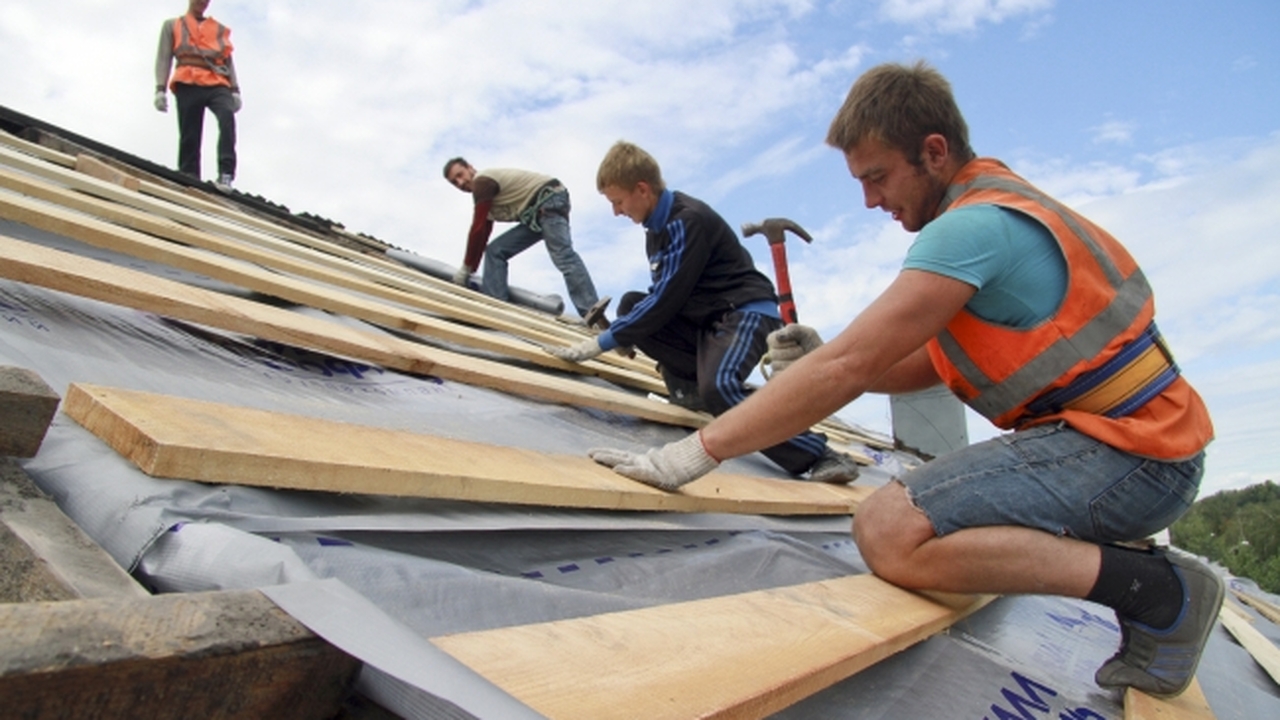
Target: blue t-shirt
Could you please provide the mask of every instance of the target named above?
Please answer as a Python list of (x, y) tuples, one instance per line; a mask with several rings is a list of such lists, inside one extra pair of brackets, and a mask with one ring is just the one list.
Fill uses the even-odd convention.
[(1066, 260), (1051, 233), (1036, 220), (1022, 213), (993, 205), (971, 205), (948, 211), (928, 223), (920, 232), (908, 252), (903, 267), (935, 273), (967, 283), (979, 289), (966, 305), (968, 310), (988, 322), (1020, 328), (1032, 327), (1052, 316), (1064, 299), (1068, 281)]

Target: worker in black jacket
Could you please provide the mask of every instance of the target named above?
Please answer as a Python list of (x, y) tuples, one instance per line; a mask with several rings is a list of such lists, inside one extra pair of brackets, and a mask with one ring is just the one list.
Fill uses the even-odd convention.
[[(647, 292), (627, 292), (620, 301), (617, 319), (602, 334), (569, 348), (547, 347), (548, 352), (568, 361), (581, 362), (614, 348), (634, 346), (657, 361), (674, 403), (719, 415), (746, 399), (752, 390), (745, 383), (767, 347), (768, 333), (783, 327), (772, 282), (755, 268), (754, 261), (727, 223), (708, 205), (687, 195), (666, 189), (657, 161), (640, 147), (621, 140), (606, 153), (597, 175), (597, 188), (611, 202), (615, 215), (625, 215), (646, 229), (646, 247), (652, 284)], [(790, 473), (823, 482), (848, 483), (857, 477), (857, 467), (849, 457), (829, 449), (824, 435), (807, 431), (761, 452)]]

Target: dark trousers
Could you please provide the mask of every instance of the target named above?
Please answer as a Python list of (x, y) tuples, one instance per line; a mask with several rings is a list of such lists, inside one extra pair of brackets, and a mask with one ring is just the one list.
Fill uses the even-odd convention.
[(206, 86), (177, 83), (174, 87), (179, 128), (178, 171), (197, 178), (201, 179), (201, 148), (205, 109), (211, 110), (218, 123), (219, 133), (217, 148), (218, 174), (235, 176), (236, 166), (236, 137), (234, 103), (230, 89), (225, 86)]
[[(718, 416), (745, 400), (752, 391), (745, 383), (767, 349), (767, 334), (783, 326), (780, 320), (752, 312), (730, 311), (707, 328), (700, 328), (678, 316), (656, 333), (635, 343), (636, 347), (661, 364), (666, 383), (694, 387), (710, 414)], [(762, 450), (762, 454), (789, 472), (797, 475), (807, 471), (826, 450), (826, 436), (806, 430), (789, 440)], [(617, 309), (618, 316), (627, 314), (647, 294), (633, 291), (623, 295)]]

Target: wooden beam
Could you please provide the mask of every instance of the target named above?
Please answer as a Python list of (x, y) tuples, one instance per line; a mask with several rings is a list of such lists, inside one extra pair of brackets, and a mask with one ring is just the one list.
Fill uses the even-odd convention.
[(59, 403), (60, 399), (38, 374), (28, 369), (10, 366), (0, 366), (0, 456), (13, 456), (27, 458), (35, 456), (42, 442)]
[(41, 719), (81, 717), (160, 718), (331, 718), (350, 688), (361, 664), (306, 630), (256, 590), (166, 595), (143, 598), (114, 598), (0, 605), (0, 693), (5, 717)]
[(967, 597), (955, 608), (898, 588), (872, 575), (860, 575), (794, 586), (554, 622), (526, 625), (433, 638), (432, 642), (548, 718), (647, 718), (760, 718), (784, 708), (934, 634), (989, 602), (991, 597)]
[(0, 602), (30, 602), (102, 597), (146, 597), (150, 594), (71, 520), (30, 479), (18, 464), (10, 458), (0, 458)]
[(1160, 699), (1130, 688), (1124, 692), (1124, 720), (1214, 720), (1215, 716), (1207, 701), (1197, 680), (1193, 680), (1190, 686), (1178, 697), (1170, 699)]
[(1228, 631), (1248, 652), (1278, 686), (1280, 683), (1280, 649), (1250, 623), (1244, 616), (1224, 605), (1224, 609), (1219, 614), (1219, 620)]
[(416, 342), (359, 330), (337, 323), (190, 286), (148, 274), (27, 243), (0, 235), (0, 276), (135, 309), (366, 362), (421, 375), (429, 375), (546, 401), (597, 408), (678, 426), (701, 427), (710, 421), (708, 416), (627, 393), (434, 348)]
[(137, 192), (140, 188), (140, 180), (135, 176), (127, 174), (91, 156), (82, 153), (76, 156), (74, 169), (78, 172), (118, 185), (130, 191)]
[(713, 473), (671, 494), (622, 477), (584, 456), (561, 455), (352, 424), (128, 390), (73, 384), (68, 389), (63, 411), (151, 476), (208, 482), (348, 493), (425, 497), (542, 506), (632, 510), (774, 514), (848, 514), (873, 489)]
[(1271, 603), (1263, 598), (1257, 597), (1233, 588), (1232, 592), (1235, 597), (1245, 604), (1253, 608), (1265, 618), (1275, 624), (1280, 624), (1280, 608)]

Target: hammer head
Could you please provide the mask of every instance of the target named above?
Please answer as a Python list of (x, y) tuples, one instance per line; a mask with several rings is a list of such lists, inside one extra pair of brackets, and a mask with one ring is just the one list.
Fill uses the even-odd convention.
[(785, 218), (769, 218), (757, 223), (745, 223), (740, 227), (745, 238), (757, 234), (763, 233), (771, 245), (785, 243), (785, 231), (789, 230), (805, 241), (811, 243), (813, 238), (800, 226), (792, 220)]
[(611, 301), (611, 296), (605, 296), (597, 301), (587, 312), (583, 319), (585, 325), (589, 327), (595, 327), (602, 331), (608, 329), (611, 324), (605, 315), (606, 310)]

